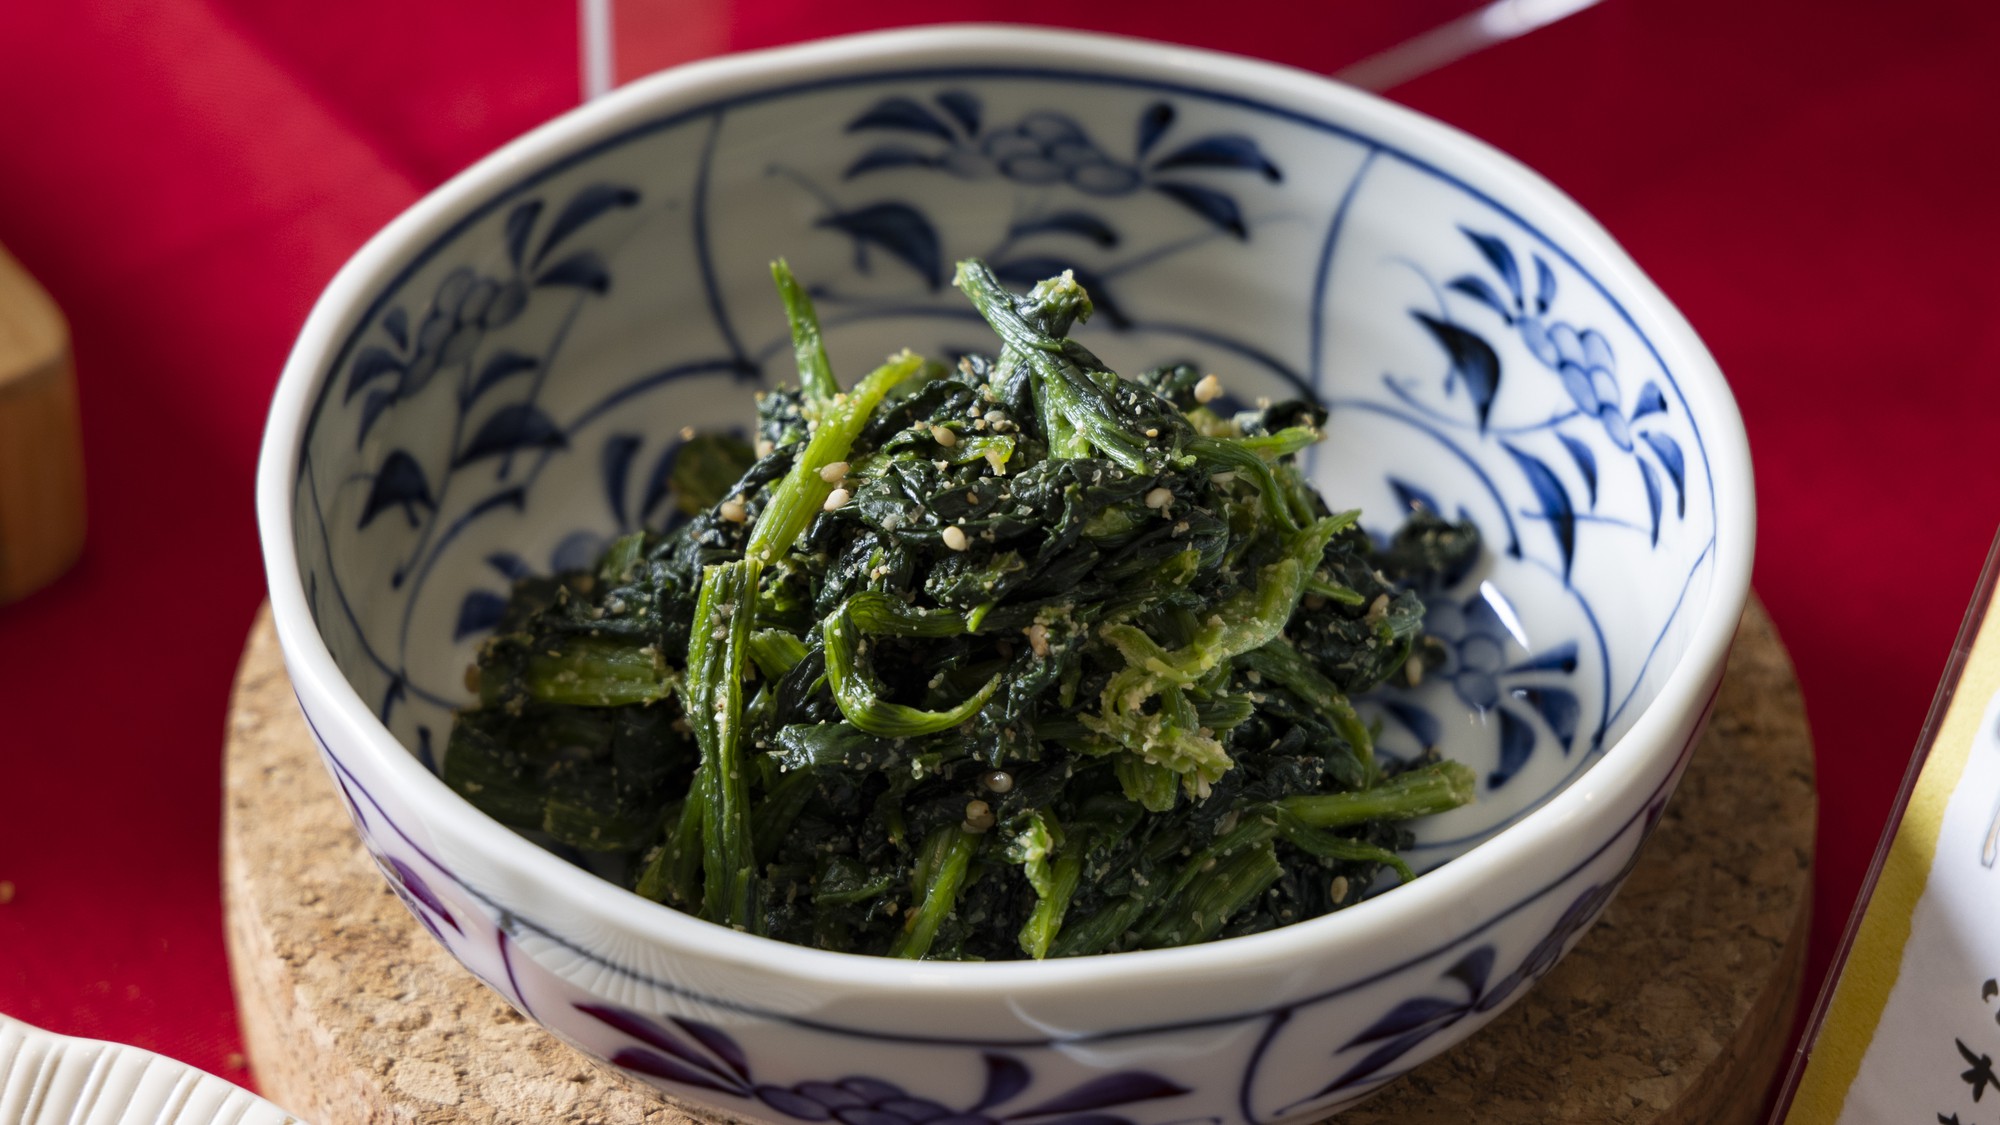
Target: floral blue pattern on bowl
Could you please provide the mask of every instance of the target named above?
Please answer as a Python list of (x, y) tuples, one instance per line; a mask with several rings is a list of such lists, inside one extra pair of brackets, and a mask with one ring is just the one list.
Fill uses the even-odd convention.
[[(472, 970), (564, 1039), (677, 1097), (742, 1117), (871, 1125), (1146, 1125), (1299, 1119), (1339, 1108), (1472, 1031), (1550, 968), (1604, 907), (1664, 805), (1721, 670), (1712, 617), (1734, 615), (1748, 585), (1747, 463), (1727, 393), (1690, 335), (1569, 205), (1466, 140), (1349, 92), (1306, 98), (1283, 71), (1174, 51), (1211, 69), (1152, 67), (1153, 48), (1076, 36), (985, 31), (878, 36), (693, 96), (667, 80), (475, 172), (456, 195), (404, 229), (342, 302), (299, 395), (297, 460), (265, 468), (267, 533), (289, 538), (302, 603), (346, 685), (412, 757), (434, 771), (467, 666), (517, 577), (589, 564), (612, 536), (663, 520), (682, 431), (744, 425), (750, 391), (791, 377), (789, 345), (765, 264), (784, 255), (816, 296), (836, 363), (852, 373), (905, 344), (944, 357), (982, 346), (982, 323), (948, 283), (953, 260), (978, 254), (1016, 286), (1068, 268), (1092, 291), (1099, 316), (1078, 334), (1122, 370), (1184, 360), (1220, 374), (1234, 399), (1311, 393), (1329, 406), (1328, 440), (1310, 454), (1320, 486), (1384, 535), (1416, 504), (1475, 521), (1487, 538), (1486, 558), (1452, 587), (1424, 591), (1445, 662), (1366, 701), (1393, 755), (1439, 750), (1478, 772), (1478, 803), (1421, 824), (1412, 863), (1437, 877), (1622, 752), (1649, 758), (1541, 870), (1509, 872), (1451, 923), (1384, 950), (1218, 993), (1229, 981), (1094, 1013), (1029, 990), (978, 1027), (856, 988), (824, 994), (621, 931), (622, 920), (571, 911), (558, 871), (527, 877), (467, 835), (442, 786), (404, 787), (352, 743), (357, 724), (303, 684), (300, 698), (364, 840), (415, 915)], [(1643, 751), (1624, 741), (1679, 675), (1675, 707)], [(1387, 909), (1428, 880), (1345, 913)], [(1194, 950), (1135, 956), (1195, 966)], [(956, 56), (927, 62), (911, 43)]]

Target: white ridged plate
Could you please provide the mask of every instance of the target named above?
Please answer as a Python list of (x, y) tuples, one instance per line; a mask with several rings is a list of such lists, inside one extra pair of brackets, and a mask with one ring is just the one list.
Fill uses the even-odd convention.
[(0, 1125), (303, 1125), (301, 1119), (216, 1076), (138, 1047), (55, 1035), (0, 1014)]

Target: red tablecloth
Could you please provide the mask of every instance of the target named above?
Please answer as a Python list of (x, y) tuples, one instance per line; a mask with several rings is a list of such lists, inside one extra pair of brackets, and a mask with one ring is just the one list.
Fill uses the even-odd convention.
[[(267, 398), (289, 342), (321, 286), (361, 240), (415, 197), (490, 148), (577, 101), (576, 14), (564, 0), (65, 0), (0, 3), (0, 237), (49, 288), (75, 328), (89, 472), (91, 542), (81, 566), (49, 590), (0, 612), (0, 882), (0, 1009), (64, 1032), (129, 1040), (245, 1081), (226, 971), (218, 887), (219, 752), (231, 674), (263, 587), (250, 506), (252, 467)], [(1546, 173), (1595, 213), (1683, 309), (1730, 373), (1750, 429), (1762, 512), (1756, 582), (1791, 647), (1816, 733), (1822, 802), (1813, 974), (1822, 972), (1876, 840), (2000, 510), (2000, 209), (1999, 205), (2000, 7), (1985, 0), (1930, 0), (1894, 6), (1825, 0), (1609, 0), (1595, 10), (1395, 91), (1395, 97), (1493, 141)], [(736, 0), (724, 17), (690, 21), (719, 46), (743, 48), (914, 20), (975, 18), (1075, 24), (1211, 45), (1323, 70), (1384, 33), (1386, 0), (1342, 0), (1309, 17), (1175, 0), (898, 0), (871, 9), (796, 0)]]

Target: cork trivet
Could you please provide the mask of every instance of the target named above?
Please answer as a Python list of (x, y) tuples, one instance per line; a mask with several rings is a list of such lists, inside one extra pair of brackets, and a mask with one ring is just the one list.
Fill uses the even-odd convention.
[[(1340, 1118), (1340, 1125), (1462, 1125), (1471, 1109), (1483, 1125), (1590, 1123), (1594, 1125), (1733, 1125), (1758, 1121), (1796, 1003), (1805, 947), (1815, 810), (1810, 741), (1791, 665), (1760, 605), (1753, 603), (1741, 628), (1711, 726), (1641, 860), (1599, 924), (1553, 973), (1485, 1030)], [(254, 626), (239, 674), (228, 732), (224, 863), (231, 959), (250, 1062), (266, 1097), (321, 1125), (373, 1122), (689, 1123), (689, 1117), (555, 1041), (461, 968), (419, 927), (369, 863), (311, 747), (266, 615)]]

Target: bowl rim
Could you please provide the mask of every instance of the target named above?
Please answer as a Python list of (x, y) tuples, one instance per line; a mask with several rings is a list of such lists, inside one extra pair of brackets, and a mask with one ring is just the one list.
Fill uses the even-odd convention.
[[(275, 389), (257, 469), (256, 505), (273, 621), (303, 709), (315, 701), (321, 739), (357, 755), (393, 784), (433, 835), (452, 835), (532, 885), (534, 899), (567, 899), (609, 924), (690, 956), (811, 986), (1004, 997), (1145, 983), (1201, 970), (1292, 972), (1302, 959), (1405, 940), (1428, 919), (1462, 914), (1465, 903), (1482, 901), (1495, 873), (1574, 856), (1566, 835), (1573, 823), (1600, 820), (1643, 799), (1683, 747), (1677, 732), (1686, 716), (1704, 716), (1748, 595), (1756, 513), (1747, 438), (1728, 383), (1686, 320), (1599, 224), (1549, 181), (1497, 149), (1435, 119), (1308, 71), (1221, 52), (1116, 35), (988, 23), (960, 23), (862, 33), (705, 60), (642, 78), (534, 128), (430, 191), (369, 239), (334, 276), (306, 319)], [(1547, 803), (1409, 885), (1337, 912), (1252, 935), (1175, 948), (1042, 961), (917, 962), (815, 949), (737, 932), (653, 902), (575, 867), (481, 813), (422, 765), (376, 717), (338, 667), (312, 619), (293, 535), (294, 495), (308, 419), (341, 345), (381, 286), (423, 245), (517, 178), (651, 120), (770, 85), (906, 66), (934, 69), (953, 65), (1037, 64), (1173, 76), (1188, 85), (1329, 118), (1427, 156), (1467, 183), (1499, 183), (1534, 202), (1537, 227), (1626, 296), (1619, 302), (1685, 390), (1707, 457), (1716, 500), (1709, 599), (1677, 664), (1629, 730)]]

